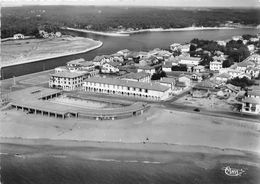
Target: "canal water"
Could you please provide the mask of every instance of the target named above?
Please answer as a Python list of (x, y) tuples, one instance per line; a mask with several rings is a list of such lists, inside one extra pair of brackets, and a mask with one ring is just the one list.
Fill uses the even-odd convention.
[(175, 43), (184, 43), (188, 42), (194, 38), (213, 40), (224, 40), (229, 39), (233, 36), (237, 35), (250, 34), (257, 34), (259, 31), (259, 29), (247, 28), (241, 29), (215, 30), (208, 30), (186, 31), (164, 32), (152, 32), (140, 33), (134, 34), (128, 37), (112, 37), (97, 35), (86, 33), (73, 33), (79, 36), (88, 37), (96, 40), (100, 40), (104, 43), (102, 47), (92, 51), (85, 53), (44, 60), (31, 63), (15, 65), (14, 66), (4, 67), (1, 70), (1, 79), (6, 79), (10, 78), (14, 76), (19, 76), (23, 75), (42, 71), (52, 69), (58, 66), (65, 65), (69, 61), (74, 59), (83, 58), (87, 60), (92, 60), (96, 55), (111, 54), (123, 49), (127, 49), (135, 51), (145, 51), (150, 50), (154, 48), (159, 48), (168, 49), (170, 44)]

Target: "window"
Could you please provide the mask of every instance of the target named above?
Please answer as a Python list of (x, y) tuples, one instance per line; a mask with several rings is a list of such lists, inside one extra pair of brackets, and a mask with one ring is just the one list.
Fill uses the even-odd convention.
[(145, 89), (145, 93), (148, 93), (148, 89)]
[(130, 87), (127, 87), (127, 90), (130, 90)]

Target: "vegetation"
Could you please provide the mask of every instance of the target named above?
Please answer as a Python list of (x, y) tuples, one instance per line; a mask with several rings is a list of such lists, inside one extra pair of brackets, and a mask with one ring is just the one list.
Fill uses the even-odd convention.
[[(223, 62), (223, 67), (225, 68), (230, 66), (235, 62), (240, 62), (247, 58), (250, 54), (250, 53), (246, 45), (240, 40), (236, 41), (234, 40), (230, 40), (226, 45), (226, 46), (219, 45), (216, 41), (208, 40), (200, 40), (196, 38), (192, 40), (191, 39), (190, 54), (192, 56), (199, 56), (202, 60), (200, 64), (206, 66), (208, 66), (211, 60), (212, 61), (213, 60), (213, 56), (216, 55), (216, 51), (219, 51), (228, 56), (227, 60)], [(244, 35), (244, 37), (253, 37), (253, 35)]]
[(229, 56), (228, 59), (232, 62), (240, 62), (247, 58), (250, 54), (250, 53), (246, 45), (245, 46), (241, 40), (236, 41), (232, 40), (227, 43), (224, 53)]
[(172, 66), (171, 70), (174, 71), (187, 71), (187, 66), (185, 65), (175, 65), (177, 66)]
[(106, 7), (84, 6), (25, 6), (23, 7), (5, 7), (1, 9), (2, 13), (1, 22), (2, 26), (1, 33), (1, 38), (11, 37), (16, 33), (21, 33), (27, 35), (34, 35), (39, 28), (49, 32), (54, 32), (62, 26), (87, 29), (99, 31), (111, 31), (121, 29), (139, 29), (156, 28), (160, 27), (165, 28), (179, 28), (188, 27), (193, 25), (198, 26), (220, 26), (224, 24), (228, 21), (233, 21), (234, 23), (238, 23), (255, 26), (260, 24), (260, 19), (258, 19), (259, 9), (246, 10), (238, 9), (229, 9), (228, 11), (225, 9), (188, 9), (166, 8), (152, 8), (144, 7), (140, 8), (134, 7)]
[(166, 72), (162, 71), (159, 72), (155, 73), (154, 73), (151, 78), (151, 80), (159, 80), (163, 77), (167, 77)]
[(235, 63), (231, 60), (224, 60), (222, 64), (223, 69), (224, 68), (227, 68), (234, 64)]
[(256, 82), (253, 80), (251, 80), (246, 77), (240, 78), (236, 77), (236, 78), (229, 80), (228, 83), (229, 83), (236, 86), (240, 87), (245, 88), (249, 86), (251, 86)]

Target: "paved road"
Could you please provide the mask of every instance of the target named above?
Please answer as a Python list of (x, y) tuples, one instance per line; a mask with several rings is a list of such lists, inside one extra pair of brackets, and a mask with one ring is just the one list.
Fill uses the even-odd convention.
[(199, 114), (212, 116), (219, 117), (223, 117), (235, 119), (242, 120), (246, 120), (253, 121), (259, 123), (260, 123), (260, 116), (258, 115), (244, 114), (239, 112), (223, 111), (211, 111), (206, 109), (200, 108), (200, 112), (198, 112), (194, 111), (195, 108), (199, 108), (198, 107), (186, 106), (179, 104), (175, 104), (169, 103), (165, 102), (167, 103), (162, 103), (160, 107), (162, 107), (170, 110), (174, 110), (186, 112), (195, 113)]

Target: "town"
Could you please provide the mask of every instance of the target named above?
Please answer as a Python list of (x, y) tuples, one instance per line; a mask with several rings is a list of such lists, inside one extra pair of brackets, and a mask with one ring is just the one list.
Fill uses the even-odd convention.
[(205, 0), (111, 0), (67, 1), (3, 0), (1, 9), (0, 116), (0, 184), (49, 184), (93, 184), (161, 184), (165, 183), (180, 184), (256, 184), (260, 181), (260, 93), (260, 4), (254, 0), (227, 0), (223, 1)]
[[(117, 52), (111, 55), (106, 55), (96, 56), (92, 61), (87, 61), (82, 58), (69, 61), (66, 66), (61, 66), (54, 69), (50, 74), (48, 86), (36, 87), (32, 87), (12, 92), (8, 95), (8, 99), (3, 97), (3, 103), (10, 101), (9, 106), (18, 109), (22, 109), (28, 113), (32, 113), (64, 118), (71, 117), (82, 117), (93, 118), (97, 120), (104, 119), (116, 119), (141, 114), (149, 109), (150, 104), (170, 104), (193, 108), (193, 111), (209, 110), (215, 112), (222, 111), (246, 114), (260, 115), (260, 88), (259, 84), (260, 74), (260, 56), (257, 52), (257, 47), (259, 43), (259, 35), (244, 35), (242, 36), (235, 36), (228, 40), (213, 41), (193, 39), (190, 43), (184, 44), (173, 43), (169, 46), (169, 50), (165, 50), (157, 48), (147, 52), (143, 51), (136, 52), (125, 49)], [(122, 104), (124, 107), (106, 109), (90, 108), (86, 100), (90, 100), (101, 101), (109, 102), (111, 104)], [(121, 102), (125, 100), (129, 102)]]

